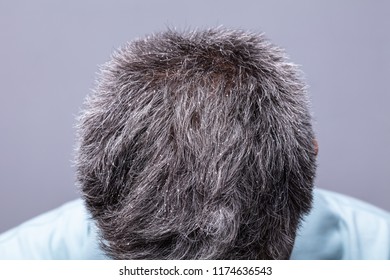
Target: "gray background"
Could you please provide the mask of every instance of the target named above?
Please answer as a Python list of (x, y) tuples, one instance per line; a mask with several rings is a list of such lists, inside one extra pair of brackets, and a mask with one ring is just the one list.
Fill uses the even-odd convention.
[(272, 41), (286, 49), (292, 61), (300, 64), (309, 85), (317, 135), (320, 147), (317, 186), (354, 196), (389, 210), (390, 138), (389, 82), (390, 78), (390, 1), (213, 1), (207, 0), (179, 1), (39, 1), (0, 1), (0, 8), (0, 179), (0, 232), (25, 220), (59, 205), (78, 196), (71, 162), (74, 143), (74, 120), (86, 95), (93, 86), (97, 65), (104, 63), (113, 50), (128, 40), (163, 29), (167, 26), (183, 28), (190, 27), (204, 27), (221, 25), (265, 32)]

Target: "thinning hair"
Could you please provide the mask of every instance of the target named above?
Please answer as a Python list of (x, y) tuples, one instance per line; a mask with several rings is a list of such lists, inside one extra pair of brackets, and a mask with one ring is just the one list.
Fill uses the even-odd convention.
[(314, 140), (305, 85), (296, 66), (288, 61), (283, 51), (269, 42), (263, 35), (237, 30), (217, 28), (207, 30), (182, 32), (170, 30), (128, 43), (113, 54), (111, 60), (102, 67), (96, 88), (87, 98), (78, 123), (78, 143), (76, 151), (77, 180), (87, 207), (97, 225), (101, 238), (101, 246), (110, 257), (116, 259), (286, 259), (290, 256), (301, 219), (311, 208), (313, 182), (316, 170)]

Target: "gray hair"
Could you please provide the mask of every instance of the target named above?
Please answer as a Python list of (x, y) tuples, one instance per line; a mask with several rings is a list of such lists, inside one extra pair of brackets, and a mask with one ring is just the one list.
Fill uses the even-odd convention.
[(311, 207), (313, 182), (316, 170), (314, 140), (305, 86), (295, 65), (289, 62), (281, 49), (273, 45), (262, 35), (236, 30), (218, 28), (201, 31), (182, 32), (170, 30), (130, 42), (114, 53), (111, 60), (102, 67), (96, 89), (87, 99), (78, 123), (78, 143), (76, 151), (77, 180), (87, 207), (100, 231), (102, 248), (113, 259), (286, 259), (290, 256), (299, 223)]

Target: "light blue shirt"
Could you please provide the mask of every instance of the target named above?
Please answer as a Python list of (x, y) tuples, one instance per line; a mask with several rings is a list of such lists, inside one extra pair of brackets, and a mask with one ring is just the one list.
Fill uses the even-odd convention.
[[(291, 259), (390, 259), (390, 214), (367, 203), (345, 196), (331, 192), (317, 189), (314, 193), (314, 200), (313, 209), (304, 221), (299, 229)], [(99, 248), (97, 230), (86, 211), (81, 199), (68, 203), (56, 209), (41, 215), (23, 224), (0, 235), (0, 259), (107, 259), (102, 250)]]

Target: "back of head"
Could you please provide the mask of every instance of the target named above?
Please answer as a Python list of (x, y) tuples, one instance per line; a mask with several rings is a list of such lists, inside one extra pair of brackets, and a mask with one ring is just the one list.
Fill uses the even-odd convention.
[(87, 206), (100, 231), (103, 249), (114, 259), (288, 259), (291, 252), (299, 222), (311, 207), (313, 179), (315, 174), (315, 162), (314, 139), (305, 88), (294, 65), (288, 62), (282, 51), (268, 42), (262, 35), (219, 28), (202, 31), (186, 32), (168, 31), (130, 42), (113, 54), (112, 59), (103, 66), (96, 90), (88, 97), (78, 125), (79, 140), (76, 159), (78, 181)]

